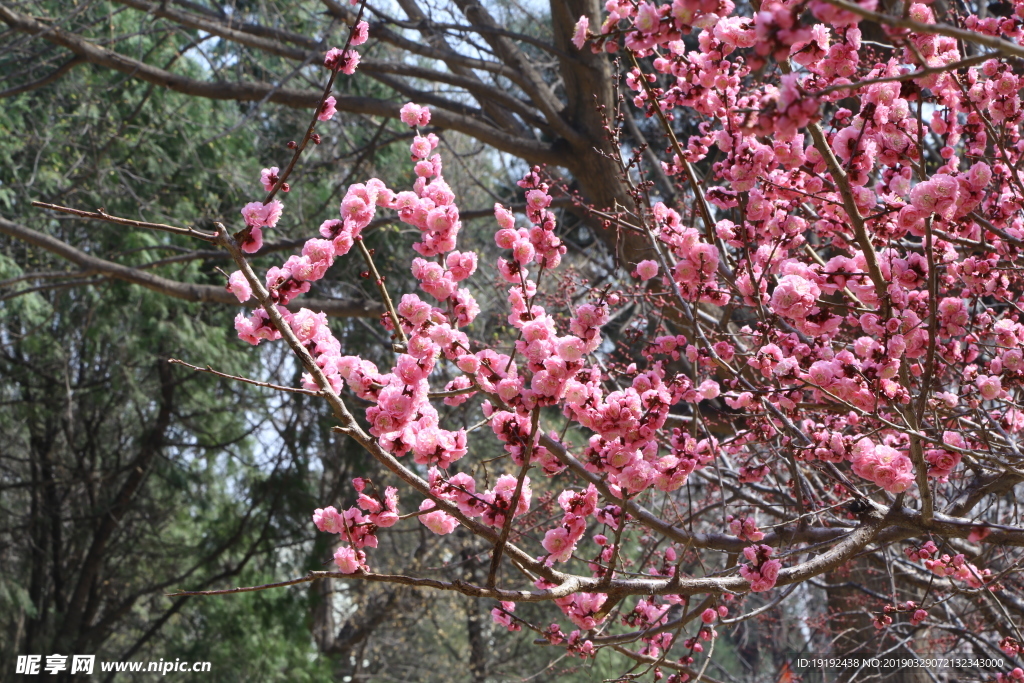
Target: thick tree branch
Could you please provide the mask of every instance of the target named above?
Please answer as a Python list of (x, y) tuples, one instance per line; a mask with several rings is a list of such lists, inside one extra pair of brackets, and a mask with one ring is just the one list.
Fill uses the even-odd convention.
[[(150, 14), (171, 20), (180, 25), (207, 32), (237, 43), (274, 55), (301, 62), (312, 59), (317, 61), (323, 51), (320, 46), (297, 47), (260, 35), (250, 27), (248, 31), (233, 28), (230, 23), (199, 17), (189, 12), (184, 12), (141, 0), (116, 0), (120, 3)], [(468, 70), (466, 75), (450, 74), (426, 68), (385, 60), (365, 59), (360, 62), (359, 71), (371, 75), (390, 73), (452, 85), (466, 89), (481, 101), (493, 100), (524, 116), (537, 117), (537, 113), (531, 110), (522, 102), (495, 87), (487, 85)], [(434, 104), (450, 109), (459, 110), (457, 103), (442, 101)], [(295, 36), (296, 41), (302, 36)]]
[(500, 105), (517, 114), (533, 125), (548, 127), (549, 125), (532, 105), (511, 95), (506, 91), (485, 83), (478, 78), (446, 73), (434, 70), (393, 61), (367, 59), (360, 62), (360, 70), (375, 77), (381, 74), (394, 74), (431, 82), (443, 83), (464, 89), (475, 97), (483, 108), (489, 102)]
[[(409, 17), (419, 25), (419, 30), (426, 43), (446, 55), (454, 55), (459, 54), (451, 46), (443, 34), (429, 26), (429, 19), (421, 10), (415, 0), (399, 0), (399, 4)], [(528, 134), (526, 129), (510, 112), (506, 111), (496, 103), (486, 99), (479, 100), (481, 106), (491, 120), (504, 130), (518, 134)], [(472, 70), (452, 59), (444, 59), (445, 63), (452, 72), (468, 79), (482, 83), (480, 77)]]
[(830, 4), (852, 13), (880, 24), (893, 27), (909, 29), (918, 33), (941, 35), (955, 38), (962, 41), (986, 46), (1005, 56), (1012, 57), (1024, 57), (1024, 46), (996, 37), (942, 23), (928, 24), (905, 18), (887, 15), (868, 10), (858, 5), (842, 0), (827, 0)]
[[(381, 23), (371, 24), (371, 36), (377, 39), (414, 54), (445, 62), (451, 69), (453, 64), (469, 69), (485, 71), (507, 78), (521, 87), (526, 83), (520, 73), (500, 63), (466, 57), (448, 49), (441, 49), (411, 40), (389, 29)], [(328, 9), (328, 13), (337, 18), (346, 19), (354, 15), (349, 8), (334, 0), (321, 0)]]
[[(576, 576), (554, 572), (560, 579), (554, 588), (534, 591), (504, 589), (480, 586), (461, 580), (450, 581), (361, 571), (350, 574), (335, 572), (310, 572), (305, 577), (275, 584), (213, 591), (175, 592), (170, 597), (190, 595), (216, 595), (249, 592), (313, 581), (319, 578), (342, 578), (431, 588), (462, 593), (467, 596), (517, 602), (546, 602), (582, 591), (599, 591), (617, 595), (691, 595), (747, 592), (750, 588), (747, 580), (738, 576), (728, 576), (693, 578), (639, 578), (617, 579), (607, 582), (600, 578)], [(777, 584), (781, 586), (801, 582), (835, 568), (850, 559), (873, 541), (884, 524), (882, 514), (875, 513), (838, 545), (801, 564), (781, 570)], [(510, 552), (515, 547), (510, 545), (505, 548)]]
[(51, 210), (69, 214), (82, 218), (99, 220), (127, 226), (159, 231), (191, 237), (213, 243), (215, 236), (209, 233), (205, 233), (190, 227), (186, 228), (164, 224), (155, 223), (122, 218), (108, 214), (102, 209), (94, 212), (60, 206), (43, 202), (33, 201), (32, 206), (39, 208)]
[[(537, 107), (543, 111), (548, 123), (556, 132), (575, 146), (586, 144), (583, 135), (571, 127), (563, 118), (561, 112), (564, 106), (530, 60), (511, 39), (495, 32), (483, 32), (482, 36), (506, 65), (523, 74), (526, 82), (525, 89)], [(454, 0), (472, 24), (494, 29), (501, 28), (484, 6), (473, 0)]]
[(96, 578), (102, 569), (107, 546), (147, 475), (152, 461), (160, 453), (173, 413), (174, 392), (175, 386), (169, 365), (158, 362), (157, 369), (161, 386), (158, 411), (152, 426), (142, 439), (138, 453), (127, 468), (127, 475), (113, 498), (105, 508), (99, 523), (94, 533), (72, 594), (67, 604), (56, 639), (57, 644), (65, 645), (79, 628)]
[[(109, 278), (123, 281), (142, 286), (165, 295), (191, 302), (214, 303), (241, 306), (237, 298), (223, 287), (179, 282), (131, 267), (94, 257), (71, 246), (60, 240), (0, 217), (0, 232), (50, 252), (75, 264), (87, 271), (102, 274)], [(323, 311), (333, 317), (378, 317), (385, 311), (380, 305), (369, 302), (355, 302), (342, 300), (298, 299), (292, 304), (296, 308), (305, 307)]]

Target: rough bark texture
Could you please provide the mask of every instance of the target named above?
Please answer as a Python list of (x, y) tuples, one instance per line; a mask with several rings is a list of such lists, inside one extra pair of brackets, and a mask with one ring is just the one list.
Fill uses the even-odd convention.
[[(571, 38), (576, 21), (583, 15), (590, 17), (592, 24), (598, 20), (601, 4), (596, 0), (568, 0), (551, 2), (552, 24), (556, 48), (573, 53), (574, 60), (560, 59), (560, 69), (568, 101), (562, 113), (572, 128), (581, 134), (576, 141), (558, 140), (555, 145), (563, 164), (576, 180), (583, 195), (598, 208), (612, 210), (617, 206), (633, 210), (633, 201), (625, 184), (612, 163), (603, 154), (619, 154), (606, 137), (602, 115), (612, 117), (615, 105), (612, 65), (606, 54), (594, 54), (588, 50), (575, 51)], [(652, 256), (653, 250), (646, 239), (632, 232), (616, 230), (614, 226), (599, 231), (602, 240), (629, 266)]]

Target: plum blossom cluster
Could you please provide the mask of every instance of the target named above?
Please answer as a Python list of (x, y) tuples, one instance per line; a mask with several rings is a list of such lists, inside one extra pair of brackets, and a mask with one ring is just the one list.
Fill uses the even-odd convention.
[[(324, 60), (324, 66), (333, 71), (339, 71), (347, 75), (352, 75), (356, 70), (361, 58), (360, 54), (355, 49), (346, 49), (332, 48), (327, 51)], [(369, 26), (367, 22), (360, 20), (353, 29), (349, 38), (349, 45), (353, 48), (365, 43), (369, 36)]]
[(393, 526), (399, 521), (398, 508), (398, 490), (393, 487), (386, 487), (382, 497), (374, 491), (367, 492), (367, 482), (361, 478), (355, 478), (352, 482), (358, 496), (356, 505), (342, 512), (331, 506), (321, 509), (316, 509), (313, 515), (314, 524), (322, 532), (338, 534), (342, 543), (335, 552), (334, 561), (342, 573), (350, 574), (367, 568), (364, 548), (375, 548), (379, 545), (376, 530)]
[(740, 575), (750, 583), (750, 590), (754, 592), (762, 592), (770, 590), (776, 585), (782, 565), (779, 559), (771, 559), (775, 549), (766, 545), (746, 546), (743, 551), (743, 555), (750, 562), (741, 566)]
[(852, 463), (854, 472), (865, 479), (872, 481), (891, 493), (900, 493), (907, 490), (914, 482), (914, 466), (909, 457), (888, 446), (875, 444), (867, 437), (856, 443)]
[(920, 607), (916, 601), (907, 601), (903, 603), (890, 604), (885, 605), (882, 612), (876, 615), (873, 621), (874, 627), (879, 630), (885, 629), (893, 623), (893, 619), (892, 614), (906, 613), (909, 617), (909, 622), (911, 626), (918, 626), (927, 620), (928, 616), (928, 611)]
[[(658, 236), (661, 242), (668, 246), (676, 259), (671, 275), (683, 298), (690, 301), (722, 305), (728, 301), (728, 292), (722, 288), (717, 275), (720, 261), (718, 247), (704, 240), (695, 228), (684, 226), (678, 212), (659, 201), (653, 208), (653, 213), (659, 229)], [(645, 266), (645, 271), (650, 272), (650, 266)]]
[(996, 683), (1015, 683), (1020, 681), (1024, 681), (1024, 669), (1015, 666), (1010, 672), (1005, 674), (1001, 673), (996, 673)]
[[(493, 488), (477, 493), (475, 479), (467, 473), (457, 473), (446, 479), (436, 467), (430, 470), (428, 479), (431, 487), (431, 493), (438, 498), (453, 503), (467, 518), (480, 518), (487, 526), (503, 528), (511, 511), (513, 518), (523, 515), (529, 511), (532, 498), (532, 490), (529, 477), (525, 477), (517, 499), (515, 494), (518, 483), (516, 477), (506, 474), (499, 477)], [(430, 513), (436, 516), (437, 528), (421, 518), (422, 522), (438, 534), (448, 534), (459, 524), (455, 518), (441, 511)], [(433, 509), (433, 502), (428, 500), (423, 502), (430, 505), (427, 509)]]
[(665, 424), (669, 407), (681, 401), (699, 402), (707, 395), (717, 395), (717, 385), (713, 382), (694, 389), (690, 380), (680, 379), (672, 385), (664, 384), (664, 367), (658, 362), (648, 372), (637, 374), (630, 387), (604, 394), (597, 373), (591, 373), (591, 382), (572, 386), (570, 390), (579, 392), (579, 399), (567, 392), (566, 411), (582, 425), (596, 432), (590, 439), (584, 457), (585, 466), (592, 472), (607, 474), (611, 482), (627, 495), (636, 495), (650, 488), (666, 492), (675, 491), (684, 485), (692, 471), (709, 463), (713, 459), (716, 443), (715, 438), (696, 439), (676, 428), (670, 438), (671, 450), (662, 456), (657, 436)]
[[(242, 250), (248, 253), (255, 253), (263, 246), (263, 237), (262, 232), (263, 228), (275, 228), (282, 215), (283, 211), (283, 204), (278, 200), (273, 200), (266, 204), (259, 202), (251, 202), (241, 209), (241, 214), (248, 228), (248, 234), (241, 244)], [(276, 170), (264, 169), (261, 177), (264, 187), (269, 184), (268, 180), (276, 175)]]
[(592, 483), (584, 492), (578, 493), (568, 490), (562, 492), (558, 497), (558, 503), (565, 512), (561, 526), (547, 531), (542, 542), (544, 548), (549, 554), (545, 562), (550, 565), (556, 562), (566, 562), (570, 559), (578, 541), (586, 533), (588, 517), (597, 510), (598, 492)]
[(510, 632), (520, 631), (522, 627), (518, 622), (514, 621), (512, 614), (515, 610), (515, 603), (508, 601), (502, 601), (499, 607), (494, 608), (491, 612), (494, 623), (503, 626)]
[(756, 521), (753, 517), (739, 518), (730, 518), (729, 523), (730, 532), (742, 540), (753, 542), (761, 541), (764, 537), (764, 533), (759, 530)]
[[(606, 616), (601, 609), (608, 597), (605, 593), (595, 593), (579, 592), (565, 597), (555, 599), (555, 603), (570, 620), (574, 624), (584, 633), (595, 628), (603, 622)], [(538, 579), (535, 583), (536, 587), (542, 589), (555, 587), (551, 583), (543, 579)]]
[[(899, 33), (884, 56), (860, 34), (858, 14), (826, 2), (765, 2), (745, 17), (731, 0), (678, 0), (668, 3), (608, 1), (603, 19), (581, 17), (571, 40), (577, 48), (612, 53), (627, 50), (638, 60), (623, 77), (634, 105), (649, 114), (694, 121), (689, 139), (672, 147), (661, 171), (694, 193), (692, 206), (640, 201), (633, 216), (652, 243), (625, 271), (634, 275), (560, 299), (545, 291), (581, 284), (562, 264), (568, 253), (551, 210), (556, 184), (542, 167), (531, 167), (519, 182), (525, 209), (495, 205), (494, 244), (502, 251), (491, 267), (458, 245), (463, 225), (454, 191), (447, 183), (429, 108), (407, 103), (398, 116), (411, 129), (412, 189), (398, 192), (376, 178), (349, 186), (338, 210), (298, 254), (265, 273), (270, 300), (337, 393), (346, 391), (366, 404), (364, 420), (381, 453), (410, 460), (427, 483), (415, 517), (439, 537), (463, 528), (484, 536), (514, 529), (507, 542), (531, 548), (516, 557), (539, 592), (587, 586), (552, 599), (576, 630), (530, 625), (507, 599), (492, 611), (494, 622), (512, 631), (528, 627), (575, 656), (591, 657), (606, 643), (596, 632), (614, 614), (637, 632), (638, 656), (657, 658), (686, 649), (673, 666), (689, 666), (743, 593), (764, 593), (800, 574), (784, 567), (813, 549), (856, 541), (855, 529), (883, 523), (910, 542), (902, 568), (944, 606), (976, 591), (1012, 590), (999, 568), (1014, 573), (1023, 539), (1010, 501), (1024, 480), (1018, 469), (1024, 375), (1024, 187), (1019, 74), (1002, 56), (963, 59), (962, 45), (939, 30)], [(381, 209), (415, 229), (410, 287), (380, 324), (404, 343), (386, 368), (343, 351), (322, 313), (287, 308), (361, 241)], [(377, 530), (398, 522), (396, 490), (378, 496), (357, 479), (358, 502), (348, 510), (317, 509), (316, 527), (341, 537), (335, 560), (342, 573), (370, 571), (364, 548), (377, 548)], [(500, 343), (471, 337), (481, 309), (472, 292), (483, 270), (493, 271), (510, 337)], [(479, 415), (500, 446), (499, 471), (470, 465), (470, 429), (444, 420), (436, 402)], [(896, 598), (870, 619), (881, 632), (939, 624), (920, 603)], [(281, 216), (281, 202), (247, 204), (242, 248), (252, 254)], [(1001, 40), (1020, 40), (1024, 3), (1015, 3), (1013, 18), (966, 17), (965, 26)], [(239, 337), (253, 344), (281, 337), (264, 310), (236, 318)], [(671, 591), (700, 571), (710, 606), (691, 612), (695, 596)], [(912, 2), (906, 16), (923, 27), (937, 25), (936, 7)], [(326, 66), (349, 74), (359, 55), (332, 49)], [(703, 552), (741, 558), (724, 572), (709, 575)], [(665, 626), (681, 604), (697, 626), (684, 635)], [(238, 271), (227, 286), (244, 303), (253, 285)], [(278, 168), (265, 169), (260, 182), (269, 192), (281, 182)], [(338, 103), (327, 97), (316, 116), (330, 120)], [(628, 580), (662, 590), (630, 594)], [(537, 476), (576, 478), (571, 484), (551, 484)], [(870, 554), (869, 539), (846, 557)]]
[[(952, 556), (944, 554), (936, 559), (924, 560), (924, 566), (936, 576), (954, 578), (964, 582), (971, 588), (982, 588), (991, 581), (991, 569), (980, 570), (972, 563), (968, 562), (961, 552), (960, 554)], [(998, 587), (989, 586), (990, 590), (994, 590)]]

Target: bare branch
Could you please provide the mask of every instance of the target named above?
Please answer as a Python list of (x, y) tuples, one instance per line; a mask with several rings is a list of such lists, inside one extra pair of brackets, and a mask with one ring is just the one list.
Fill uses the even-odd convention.
[[(440, 49), (411, 40), (389, 29), (381, 23), (371, 24), (371, 36), (377, 39), (414, 54), (445, 62), (451, 69), (453, 64), (469, 69), (485, 71), (507, 78), (518, 85), (523, 86), (524, 80), (521, 74), (500, 63), (466, 57), (448, 49)], [(321, 0), (328, 9), (328, 13), (337, 18), (347, 18), (354, 14), (351, 10), (335, 0)]]
[(396, 353), (404, 353), (408, 346), (408, 340), (401, 326), (400, 320), (384, 283), (384, 278), (379, 274), (370, 252), (367, 248), (361, 236), (356, 236), (355, 241), (368, 267), (370, 276), (378, 288), (394, 329), (394, 334), (400, 341), (393, 346)]
[[(535, 105), (543, 112), (549, 124), (556, 132), (575, 146), (585, 144), (584, 137), (563, 119), (561, 113), (563, 104), (557, 97), (538, 71), (536, 67), (515, 43), (509, 38), (494, 32), (483, 32), (483, 37), (507, 66), (522, 74), (525, 82), (522, 86), (532, 99)], [(455, 0), (456, 4), (473, 24), (489, 28), (501, 28), (483, 5), (473, 0)]]
[(32, 82), (0, 91), (0, 99), (17, 95), (43, 87), (59, 79), (73, 68), (78, 65), (86, 63), (86, 60), (76, 55), (67, 61), (50, 74), (42, 78)]
[[(236, 297), (223, 287), (180, 282), (149, 273), (139, 269), (98, 258), (85, 253), (57, 239), (0, 217), (0, 232), (55, 254), (89, 271), (102, 274), (106, 277), (132, 283), (175, 298), (193, 302), (207, 302), (241, 306)], [(302, 299), (292, 303), (296, 310), (302, 306), (315, 308), (333, 317), (358, 317), (377, 318), (383, 313), (383, 308), (370, 302), (357, 302), (342, 300)]]
[(289, 387), (232, 375), (220, 372), (213, 369), (209, 365), (204, 368), (193, 365), (181, 360), (172, 358), (168, 360), (169, 363), (181, 365), (195, 371), (212, 374), (219, 377), (284, 392), (297, 393), (312, 396), (322, 396), (321, 392), (301, 388)]
[(215, 241), (215, 235), (203, 232), (190, 227), (186, 228), (162, 224), (139, 221), (113, 216), (107, 213), (102, 208), (94, 212), (71, 208), (37, 201), (33, 201), (31, 205), (37, 207), (69, 214), (83, 218), (98, 220), (123, 225), (184, 235), (212, 243)]

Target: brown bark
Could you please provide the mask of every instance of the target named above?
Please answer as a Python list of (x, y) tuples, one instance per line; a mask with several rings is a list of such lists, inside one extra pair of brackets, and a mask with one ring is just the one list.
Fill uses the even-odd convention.
[[(589, 16), (592, 26), (598, 21), (602, 4), (595, 0), (555, 0), (550, 4), (555, 47), (573, 54), (573, 60), (560, 59), (560, 70), (564, 83), (567, 103), (561, 113), (572, 129), (579, 132), (579, 138), (556, 140), (562, 162), (577, 181), (584, 197), (601, 209), (613, 209), (618, 206), (628, 210), (634, 210), (633, 201), (623, 180), (612, 163), (603, 155), (619, 153), (607, 138), (603, 116), (612, 117), (615, 108), (612, 66), (605, 54), (594, 54), (587, 49), (576, 51), (571, 41), (575, 25), (580, 16)], [(598, 230), (602, 241), (629, 266), (647, 258), (654, 258), (654, 251), (645, 237), (612, 226)]]
[[(195, 302), (214, 303), (241, 306), (237, 298), (223, 287), (180, 282), (159, 276), (139, 269), (98, 258), (85, 253), (57, 239), (0, 217), (0, 232), (51, 252), (79, 266), (85, 275), (96, 274), (142, 286), (174, 298)], [(302, 298), (290, 306), (296, 310), (301, 307), (324, 311), (328, 316), (341, 317), (379, 317), (385, 309), (379, 304), (368, 302), (357, 302), (342, 300), (326, 300)], [(249, 307), (257, 305), (251, 299)]]
[[(489, 649), (487, 645), (487, 632), (490, 622), (490, 617), (482, 599), (469, 598), (465, 602), (467, 635), (469, 646), (469, 666), (473, 683), (483, 683), (487, 680), (488, 669)], [(464, 542), (461, 552), (466, 580), (479, 584), (485, 578), (487, 573), (481, 560), (479, 550), (475, 548), (471, 538)]]

